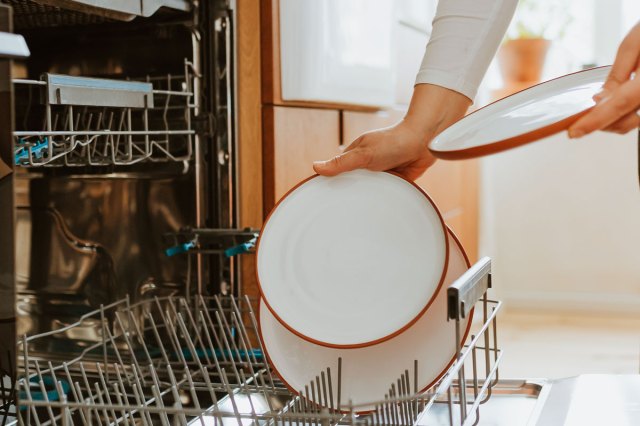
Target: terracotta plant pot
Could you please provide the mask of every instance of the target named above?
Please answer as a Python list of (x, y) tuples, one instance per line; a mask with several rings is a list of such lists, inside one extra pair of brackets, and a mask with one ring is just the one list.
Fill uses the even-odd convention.
[(498, 59), (502, 75), (506, 85), (515, 85), (527, 82), (532, 84), (540, 81), (541, 76), (547, 53), (551, 43), (548, 39), (538, 38), (509, 40), (503, 43), (498, 53)]

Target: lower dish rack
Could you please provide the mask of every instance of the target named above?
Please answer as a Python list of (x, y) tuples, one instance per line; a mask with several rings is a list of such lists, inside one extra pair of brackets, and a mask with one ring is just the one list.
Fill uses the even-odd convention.
[(341, 362), (337, 371), (317, 371), (316, 380), (298, 392), (287, 389), (275, 376), (258, 338), (256, 319), (251, 299), (226, 296), (184, 298), (179, 296), (151, 299), (133, 304), (125, 299), (85, 315), (76, 322), (47, 333), (22, 338), (18, 346), (20, 378), (16, 385), (17, 407), (9, 424), (66, 425), (141, 425), (296, 424), (401, 425), (430, 424), (473, 425), (479, 421), (480, 409), (499, 389), (498, 368), (502, 355), (497, 338), (497, 315), (502, 303), (487, 298), (487, 290), (490, 286), (491, 259), (483, 258), (448, 289), (448, 318), (456, 323), (458, 343), (462, 334), (461, 323), (474, 307), (478, 320), (466, 342), (455, 347), (457, 358), (437, 384), (425, 393), (418, 393), (410, 371), (399, 372), (397, 383), (389, 383), (389, 392), (373, 404), (377, 409), (367, 414), (356, 414), (359, 410), (341, 391)]

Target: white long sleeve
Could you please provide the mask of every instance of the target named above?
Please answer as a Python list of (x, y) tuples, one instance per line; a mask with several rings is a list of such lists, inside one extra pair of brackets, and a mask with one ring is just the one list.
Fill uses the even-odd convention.
[(433, 28), (420, 69), (417, 75), (416, 84), (428, 83), (444, 87), (458, 92), (473, 100), (480, 84), (494, 56), (515, 11), (517, 0), (440, 0), (433, 23)]

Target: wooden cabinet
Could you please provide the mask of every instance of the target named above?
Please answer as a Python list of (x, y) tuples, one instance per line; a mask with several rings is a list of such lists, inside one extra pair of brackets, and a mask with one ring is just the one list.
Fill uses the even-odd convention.
[[(420, 178), (415, 182), (427, 192), (437, 205), (447, 223), (460, 239), (469, 257), (472, 262), (477, 259), (478, 233), (478, 169), (476, 160), (468, 161), (438, 161)], [(400, 120), (405, 112), (392, 110), (373, 113), (344, 111), (342, 117), (343, 127), (342, 138), (343, 144), (347, 145), (364, 132), (375, 129), (392, 125)]]
[(374, 112), (342, 111), (342, 143), (346, 146), (363, 133), (372, 130), (390, 126), (401, 120), (405, 114), (405, 110), (392, 110), (386, 110)]
[(340, 140), (340, 112), (336, 110), (299, 107), (275, 106), (264, 106), (263, 111), (263, 168), (264, 214), (268, 213), (279, 199), (290, 189), (300, 181), (314, 174), (312, 166), (313, 161), (329, 159), (339, 153)]
[(425, 189), (435, 202), (440, 210), (446, 223), (459, 238), (471, 262), (476, 261), (478, 256), (478, 182), (479, 176), (477, 160), (459, 161), (447, 161), (439, 160), (421, 177), (415, 182)]
[[(280, 53), (278, 0), (244, 1), (238, 2), (237, 48), (238, 126), (238, 158), (239, 212), (240, 226), (260, 227), (264, 218), (283, 195), (299, 181), (313, 174), (312, 161), (330, 158), (339, 153), (341, 145), (347, 145), (363, 132), (394, 124), (403, 117), (404, 111), (375, 111), (364, 106), (320, 103), (282, 101), (280, 82)], [(461, 239), (472, 261), (477, 258), (477, 215), (478, 171), (476, 162), (449, 162), (439, 161), (417, 182), (430, 194), (440, 209), (446, 221)], [(254, 296), (258, 294), (255, 279), (255, 257), (247, 256), (242, 259), (243, 293)]]

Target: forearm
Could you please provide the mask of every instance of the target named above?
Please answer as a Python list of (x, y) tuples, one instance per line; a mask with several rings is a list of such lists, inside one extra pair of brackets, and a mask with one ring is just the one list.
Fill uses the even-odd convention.
[(463, 94), (471, 99), (475, 97), (479, 85), (502, 39), (517, 6), (517, 0), (439, 0), (437, 12), (433, 22), (433, 28), (420, 69), (416, 78), (416, 83), (428, 83), (451, 89)]
[(403, 122), (407, 127), (417, 134), (423, 142), (427, 142), (464, 116), (508, 26), (517, 4), (517, 0), (440, 0), (433, 24), (433, 30), (417, 77), (413, 95), (408, 112)]
[(433, 26), (432, 36), (426, 49), (425, 56), (416, 79), (413, 95), (405, 118), (394, 126), (365, 133), (352, 142), (342, 153), (329, 160), (314, 162), (314, 170), (321, 175), (330, 176), (357, 169), (380, 171), (391, 170), (410, 180), (415, 180), (436, 161), (426, 145), (438, 134), (463, 117), (471, 104), (481, 80), (502, 38), (517, 4), (517, 0), (440, 0)]
[(409, 108), (403, 122), (422, 139), (425, 143), (429, 142), (432, 138), (463, 117), (470, 106), (472, 102), (469, 98), (455, 91), (440, 86), (429, 84), (419, 84), (415, 86)]

